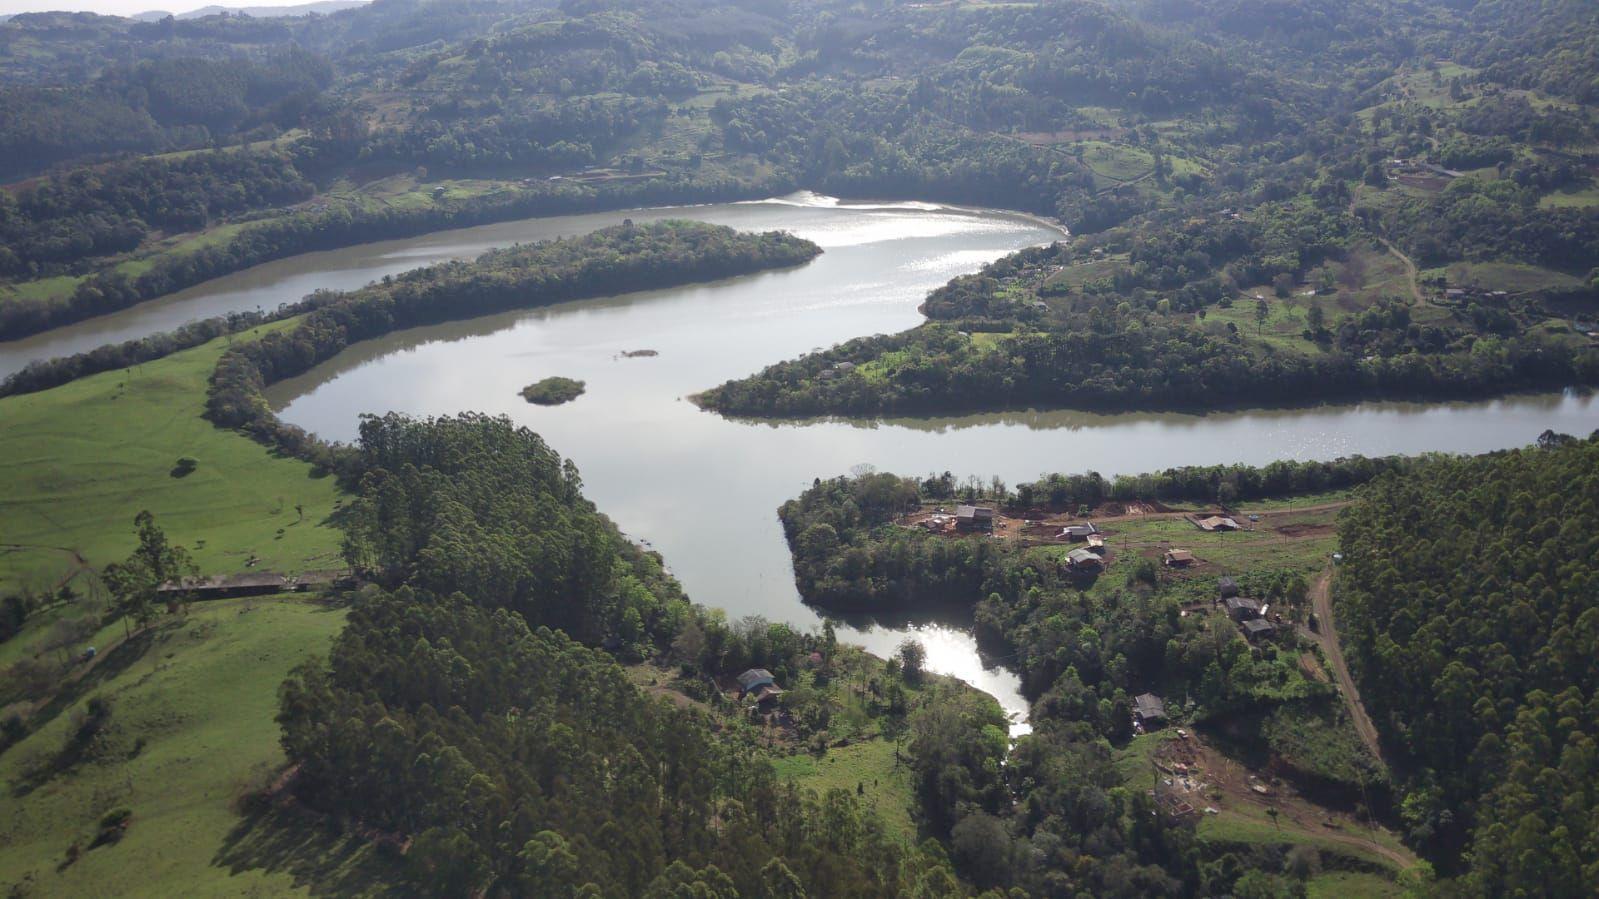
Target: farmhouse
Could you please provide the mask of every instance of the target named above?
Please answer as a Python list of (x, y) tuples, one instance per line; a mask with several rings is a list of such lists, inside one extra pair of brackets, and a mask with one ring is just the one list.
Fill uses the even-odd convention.
[(1272, 623), (1260, 618), (1253, 618), (1242, 622), (1243, 633), (1249, 641), (1254, 642), (1265, 639), (1269, 639), (1275, 634), (1276, 628)]
[(1231, 517), (1215, 515), (1194, 521), (1204, 531), (1231, 531), (1240, 529), (1238, 523)]
[(1134, 698), (1133, 705), (1134, 722), (1145, 729), (1162, 726), (1167, 720), (1163, 699), (1150, 693), (1145, 693)]
[(1066, 564), (1074, 570), (1083, 571), (1101, 571), (1105, 566), (1105, 562), (1100, 556), (1084, 548), (1078, 548), (1070, 551), (1066, 557)]
[(1195, 560), (1194, 554), (1187, 549), (1168, 549), (1164, 554), (1164, 564), (1169, 567), (1185, 567), (1192, 564)]
[(769, 671), (763, 668), (753, 668), (742, 673), (736, 678), (742, 694), (747, 695), (763, 686), (775, 686), (775, 678)]
[(1234, 596), (1226, 599), (1225, 604), (1228, 616), (1236, 621), (1245, 621), (1259, 619), (1262, 614), (1262, 607), (1258, 600)]
[(958, 505), (955, 516), (957, 527), (963, 530), (992, 530), (994, 522), (994, 512), (993, 508), (968, 505)]
[(786, 692), (775, 683), (775, 679), (769, 671), (763, 668), (754, 668), (741, 673), (736, 679), (740, 688), (740, 698), (756, 706), (762, 706), (774, 701)]

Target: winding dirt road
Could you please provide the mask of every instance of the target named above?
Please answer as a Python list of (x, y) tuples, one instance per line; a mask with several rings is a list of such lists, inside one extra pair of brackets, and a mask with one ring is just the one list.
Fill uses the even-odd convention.
[(1302, 627), (1302, 633), (1319, 643), (1345, 699), (1352, 721), (1359, 736), (1376, 758), (1384, 759), (1377, 731), (1363, 705), (1343, 655), (1336, 627), (1330, 595), (1330, 586), (1333, 572), (1329, 567), (1313, 583), (1310, 590), (1312, 608), (1318, 620), (1319, 630), (1313, 631)]

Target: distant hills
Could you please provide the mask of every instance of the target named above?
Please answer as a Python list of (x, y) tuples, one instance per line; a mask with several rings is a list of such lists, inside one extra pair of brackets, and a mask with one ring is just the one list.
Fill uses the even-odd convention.
[[(177, 20), (190, 19), (226, 13), (235, 13), (257, 18), (272, 18), (301, 17), (313, 14), (329, 14), (366, 5), (371, 0), (318, 0), (314, 2), (285, 6), (230, 7), (213, 5), (176, 15)], [(165, 11), (155, 10), (134, 15), (130, 18), (142, 21), (158, 21), (174, 14)]]

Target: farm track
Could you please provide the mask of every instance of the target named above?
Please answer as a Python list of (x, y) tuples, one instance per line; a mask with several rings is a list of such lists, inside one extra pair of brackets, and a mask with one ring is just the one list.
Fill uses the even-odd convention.
[(1384, 759), (1377, 731), (1365, 709), (1348, 668), (1341, 646), (1334, 617), (1330, 594), (1332, 571), (1327, 568), (1311, 586), (1310, 594), (1311, 604), (1319, 623), (1319, 631), (1312, 631), (1302, 626), (1300, 632), (1320, 645), (1343, 695), (1355, 730), (1376, 759)]

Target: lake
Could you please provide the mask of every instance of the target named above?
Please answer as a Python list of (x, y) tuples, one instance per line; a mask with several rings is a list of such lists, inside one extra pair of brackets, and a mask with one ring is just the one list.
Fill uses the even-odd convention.
[[(709, 284), (586, 301), (403, 332), (358, 345), (304, 376), (272, 387), (269, 397), (284, 419), (330, 439), (351, 440), (363, 411), (438, 415), (470, 410), (504, 414), (531, 428), (581, 467), (587, 494), (633, 538), (660, 551), (694, 600), (738, 616), (758, 615), (810, 628), (820, 620), (798, 597), (775, 509), (819, 477), (832, 477), (864, 465), (904, 474), (997, 475), (1012, 484), (1051, 471), (1129, 473), (1180, 465), (1433, 451), (1478, 452), (1530, 443), (1546, 428), (1583, 435), (1599, 427), (1599, 402), (1589, 395), (1541, 395), (1470, 404), (1373, 404), (1204, 415), (1160, 414), (1111, 415), (1025, 411), (940, 418), (772, 423), (731, 420), (697, 409), (686, 396), (780, 360), (856, 336), (902, 330), (922, 320), (915, 309), (930, 289), (1019, 248), (1060, 239), (1061, 231), (1028, 216), (915, 203), (854, 203), (798, 194), (759, 202), (526, 220), (298, 257), (225, 278), (172, 298), (49, 335), (62, 347), (76, 340), (125, 339), (199, 316), (290, 301), (317, 287), (348, 287), (439, 259), (474, 255), (489, 247), (578, 233), (621, 221), (687, 217), (748, 230), (784, 229), (821, 244), (825, 254), (805, 266)], [(1026, 710), (1015, 677), (1001, 668), (985, 668), (961, 620), (840, 627), (840, 635), (886, 656), (911, 632), (927, 646), (930, 668), (956, 675), (994, 694), (1014, 714)], [(585, 380), (587, 393), (562, 407), (534, 407), (517, 395), (523, 386), (553, 374)], [(625, 357), (636, 350), (655, 350), (656, 357)]]

